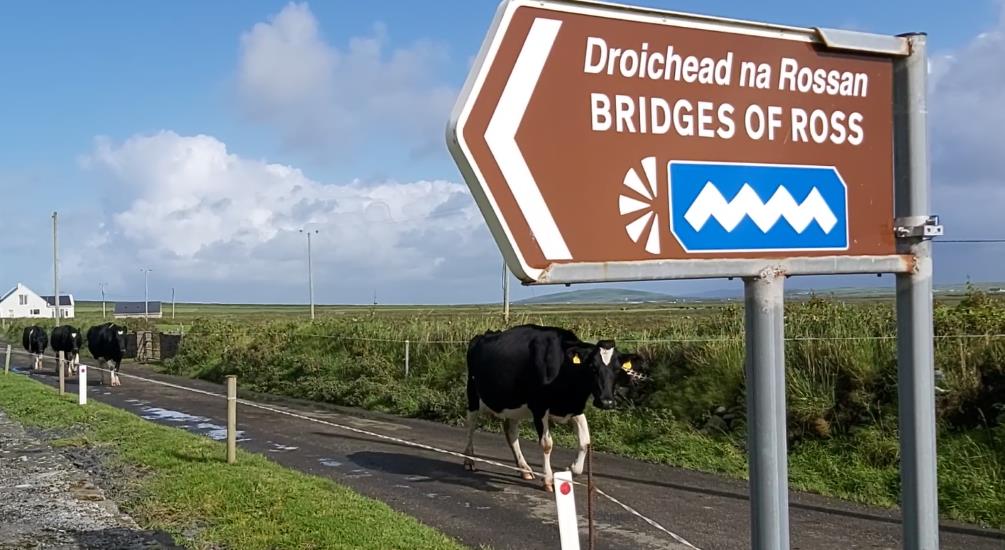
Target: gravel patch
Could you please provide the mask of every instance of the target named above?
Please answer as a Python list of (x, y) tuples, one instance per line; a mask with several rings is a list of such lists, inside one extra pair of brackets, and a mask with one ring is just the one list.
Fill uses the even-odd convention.
[(42, 433), (30, 433), (0, 410), (0, 533), (0, 549), (30, 549), (34, 548), (71, 549), (126, 549), (177, 548), (166, 534), (143, 530), (109, 498), (87, 470), (98, 473), (100, 458), (97, 454), (87, 455), (79, 450), (68, 451), (69, 456), (49, 445)]

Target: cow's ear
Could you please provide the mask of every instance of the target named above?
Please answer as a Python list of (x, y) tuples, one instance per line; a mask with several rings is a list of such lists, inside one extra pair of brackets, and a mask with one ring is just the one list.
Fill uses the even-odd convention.
[(572, 346), (566, 349), (566, 355), (569, 361), (574, 365), (580, 365), (585, 361), (592, 348), (585, 346)]
[(623, 371), (628, 372), (636, 371), (644, 365), (644, 360), (638, 354), (630, 353), (620, 354), (621, 368)]

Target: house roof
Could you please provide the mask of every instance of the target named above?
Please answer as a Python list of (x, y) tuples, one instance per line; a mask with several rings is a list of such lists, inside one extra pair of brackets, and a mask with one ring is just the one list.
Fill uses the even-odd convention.
[[(72, 306), (72, 297), (69, 295), (60, 295), (60, 306)], [(49, 306), (54, 305), (54, 298), (51, 294), (47, 296), (41, 296), (42, 299), (46, 301)]]
[[(139, 302), (117, 302), (115, 305), (114, 314), (143, 314), (147, 311), (146, 306), (146, 302), (141, 301)], [(149, 301), (149, 313), (155, 314), (161, 311), (161, 301)]]
[(15, 293), (20, 287), (20, 285), (18, 285), (6, 293), (1, 296), (0, 297), (0, 302), (2, 302)]
[(29, 294), (33, 296), (38, 296), (36, 293), (22, 283), (18, 283), (11, 290), (0, 296), (0, 302), (4, 301), (13, 295), (17, 293), (25, 293)]

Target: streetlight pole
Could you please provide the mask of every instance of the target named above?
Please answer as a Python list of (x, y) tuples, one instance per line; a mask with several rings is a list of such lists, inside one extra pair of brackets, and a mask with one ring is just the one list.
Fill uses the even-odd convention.
[(149, 311), (148, 288), (148, 274), (153, 270), (148, 268), (143, 268), (139, 269), (144, 273), (144, 292), (145, 314), (144, 316), (146, 321), (149, 321)]
[(99, 283), (99, 288), (101, 296), (102, 306), (102, 316), (104, 320), (106, 317), (106, 311), (105, 292), (105, 288), (107, 285), (107, 283)]
[(52, 215), (53, 231), (53, 264), (54, 286), (54, 317), (58, 325), (60, 317), (60, 303), (59, 296), (58, 273), (58, 257), (57, 234), (57, 212), (54, 211)]
[[(302, 229), (298, 230), (307, 235), (308, 270), (309, 288), (310, 309), (311, 319), (315, 320), (315, 310), (313, 290), (312, 262), (311, 247), (311, 231)], [(320, 232), (316, 229), (312, 233), (317, 234)]]

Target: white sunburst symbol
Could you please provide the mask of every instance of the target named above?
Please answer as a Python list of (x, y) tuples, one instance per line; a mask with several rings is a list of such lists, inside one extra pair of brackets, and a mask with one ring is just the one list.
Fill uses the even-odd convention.
[(634, 242), (638, 243), (644, 234), (648, 235), (645, 244), (645, 250), (652, 254), (659, 254), (661, 250), (660, 245), (660, 234), (659, 215), (653, 209), (653, 205), (657, 196), (658, 183), (655, 157), (645, 157), (641, 162), (645, 183), (634, 168), (629, 169), (624, 176), (623, 184), (645, 200), (640, 200), (624, 194), (619, 195), (619, 211), (622, 216), (630, 214), (638, 215), (631, 222), (626, 225), (626, 230), (629, 236)]

